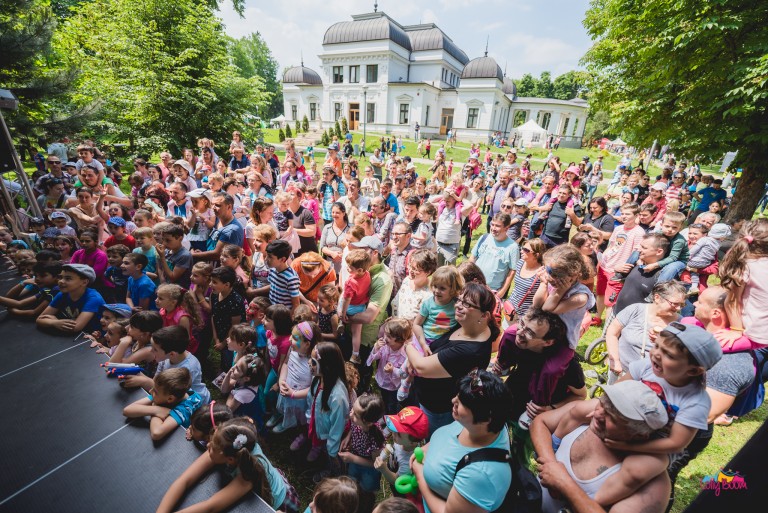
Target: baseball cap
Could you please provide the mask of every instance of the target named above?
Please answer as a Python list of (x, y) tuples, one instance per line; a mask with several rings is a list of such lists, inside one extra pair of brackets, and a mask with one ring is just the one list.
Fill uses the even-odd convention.
[(632, 420), (645, 422), (651, 429), (658, 430), (667, 425), (669, 418), (667, 411), (661, 400), (651, 388), (639, 381), (629, 380), (611, 385), (599, 385), (616, 409), (624, 416)]
[(427, 416), (420, 408), (414, 407), (405, 407), (396, 415), (387, 415), (384, 417), (388, 429), (392, 432), (407, 434), (418, 440), (422, 440), (427, 438), (429, 424)]
[(65, 168), (70, 167), (76, 168), (77, 166), (76, 162), (70, 161), (65, 163), (64, 166)]
[(383, 251), (383, 244), (377, 237), (373, 236), (365, 236), (359, 241), (350, 243), (351, 246), (358, 249), (371, 249), (376, 251), (380, 253)]
[(61, 267), (65, 270), (69, 270), (75, 273), (84, 278), (88, 279), (91, 285), (96, 280), (96, 276), (95, 272), (89, 265), (83, 264), (66, 264)]
[(570, 173), (578, 175), (580, 170), (579, 169), (577, 166), (569, 166), (565, 171), (565, 173)]
[(476, 153), (470, 153), (469, 156), (469, 160), (479, 160), (479, 155)]
[[(205, 197), (211, 200), (211, 193), (209, 189), (201, 188), (197, 188), (187, 193), (187, 196), (191, 198), (198, 198)], [(257, 176), (261, 176), (258, 173)]]
[(331, 143), (330, 143), (327, 149), (333, 151), (339, 151), (339, 145), (337, 142), (333, 142)]
[(667, 187), (667, 185), (662, 182), (655, 182), (651, 187), (652, 190), (666, 191)]
[(666, 326), (663, 330), (677, 337), (693, 356), (696, 361), (707, 370), (713, 367), (722, 357), (722, 348), (713, 335), (701, 327), (693, 325), (687, 325), (677, 322), (673, 322)]
[(126, 226), (126, 222), (123, 218), (116, 216), (112, 216), (114, 217), (110, 217), (107, 224), (111, 224), (120, 227), (124, 227)]
[(58, 211), (54, 211), (49, 215), (49, 219), (52, 221), (55, 219), (65, 219), (67, 223), (68, 224), (72, 222), (72, 220), (70, 216), (64, 212)]
[(520, 198), (515, 201), (515, 205), (518, 206), (528, 206), (528, 201), (524, 198)]
[(61, 233), (59, 229), (52, 227), (48, 227), (50, 228), (45, 229), (43, 233), (42, 238), (53, 238), (57, 237), (62, 234)]
[(113, 304), (104, 304), (104, 310), (108, 310), (112, 312), (117, 316), (121, 318), (129, 318), (132, 314), (132, 310), (130, 306), (124, 303), (117, 303)]

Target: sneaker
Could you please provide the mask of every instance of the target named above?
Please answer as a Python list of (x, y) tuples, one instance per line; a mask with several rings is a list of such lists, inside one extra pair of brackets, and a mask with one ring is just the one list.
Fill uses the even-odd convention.
[(359, 355), (353, 354), (352, 354), (349, 360), (352, 363), (358, 365), (360, 365), (362, 362)]
[(286, 431), (291, 428), (285, 426), (281, 421), (279, 424), (278, 424), (272, 429), (272, 433), (277, 434), (278, 434), (282, 433)]
[(290, 450), (293, 451), (297, 451), (301, 449), (307, 441), (307, 437), (303, 434), (298, 435), (293, 441), (290, 446)]
[(266, 427), (271, 429), (278, 425), (282, 420), (282, 416), (275, 414), (266, 422)]
[(310, 450), (308, 454), (307, 453), (306, 461), (311, 463), (315, 461), (319, 458), (321, 454), (323, 449), (322, 446), (315, 446), (310, 449)]
[(402, 381), (397, 393), (397, 397), (398, 401), (402, 402), (406, 400), (409, 395), (412, 382), (410, 381)]

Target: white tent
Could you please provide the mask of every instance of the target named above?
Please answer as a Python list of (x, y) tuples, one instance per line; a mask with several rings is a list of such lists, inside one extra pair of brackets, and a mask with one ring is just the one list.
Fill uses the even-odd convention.
[(627, 143), (622, 140), (619, 138), (618, 138), (611, 142), (612, 145), (617, 146), (627, 146)]
[(540, 126), (532, 119), (514, 129), (519, 140), (515, 143), (519, 146), (527, 148), (532, 147), (544, 147), (547, 139), (548, 134), (546, 130)]
[(270, 125), (273, 127), (284, 126), (286, 121), (286, 120), (285, 116), (281, 114), (277, 117), (270, 120)]

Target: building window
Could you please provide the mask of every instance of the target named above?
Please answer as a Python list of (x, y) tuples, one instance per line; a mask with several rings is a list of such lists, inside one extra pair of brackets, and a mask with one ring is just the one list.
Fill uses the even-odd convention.
[(568, 118), (566, 118), (564, 122), (562, 131), (561, 131), (560, 135), (567, 136), (568, 127), (570, 120), (569, 116)]
[(343, 66), (333, 66), (332, 70), (333, 72), (333, 83), (343, 83)]
[(429, 126), (429, 122), (430, 106), (428, 105), (426, 106), (425, 117), (424, 126)]
[(334, 121), (339, 121), (342, 115), (342, 104), (340, 103), (334, 103)]
[(540, 126), (544, 129), (547, 130), (549, 127), (551, 120), (551, 118), (552, 114), (548, 112), (543, 114), (542, 119)]
[(366, 122), (371, 123), (375, 123), (375, 103), (368, 103), (367, 106), (366, 118)]
[(574, 121), (573, 133), (573, 137), (577, 135), (579, 119), (577, 117)]
[(292, 120), (296, 120), (297, 118), (297, 105), (291, 105), (291, 108)]
[(467, 128), (476, 128), (477, 126), (479, 112), (479, 108), (468, 108), (467, 124)]
[(317, 104), (315, 103), (310, 103), (310, 118), (311, 122), (316, 120), (317, 110)]
[(374, 83), (378, 81), (378, 65), (366, 65), (366, 82), (370, 83)]
[(359, 83), (360, 79), (360, 67), (359, 65), (357, 66), (350, 66), (349, 69), (349, 82), (352, 83)]
[(402, 124), (408, 124), (409, 122), (409, 104), (400, 104), (399, 115), (399, 123)]

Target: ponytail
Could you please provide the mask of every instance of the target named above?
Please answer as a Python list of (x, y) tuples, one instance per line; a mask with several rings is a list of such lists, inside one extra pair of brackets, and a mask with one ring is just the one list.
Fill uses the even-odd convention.
[(256, 456), (252, 454), (258, 442), (257, 431), (250, 418), (246, 417), (239, 417), (227, 421), (216, 429), (213, 436), (212, 442), (216, 448), (221, 450), (225, 456), (235, 458), (237, 467), (242, 477), (253, 485), (253, 491), (259, 495), (266, 503), (271, 505), (273, 500), (271, 490), (264, 466), (261, 461), (262, 456)]
[(739, 233), (739, 237), (725, 256), (719, 270), (722, 286), (728, 289), (744, 286), (745, 282), (745, 276), (747, 269), (747, 258), (760, 258), (768, 256), (768, 219), (757, 219), (744, 223)]
[(255, 457), (245, 445), (238, 451), (237, 458), (237, 465), (243, 478), (253, 484), (253, 489), (267, 504), (272, 505), (272, 495), (271, 490), (264, 467), (256, 455)]
[(197, 302), (194, 295), (190, 291), (186, 291), (182, 297), (181, 304), (184, 309), (189, 315), (191, 319), (194, 326), (199, 327), (203, 326), (203, 321), (198, 303)]

